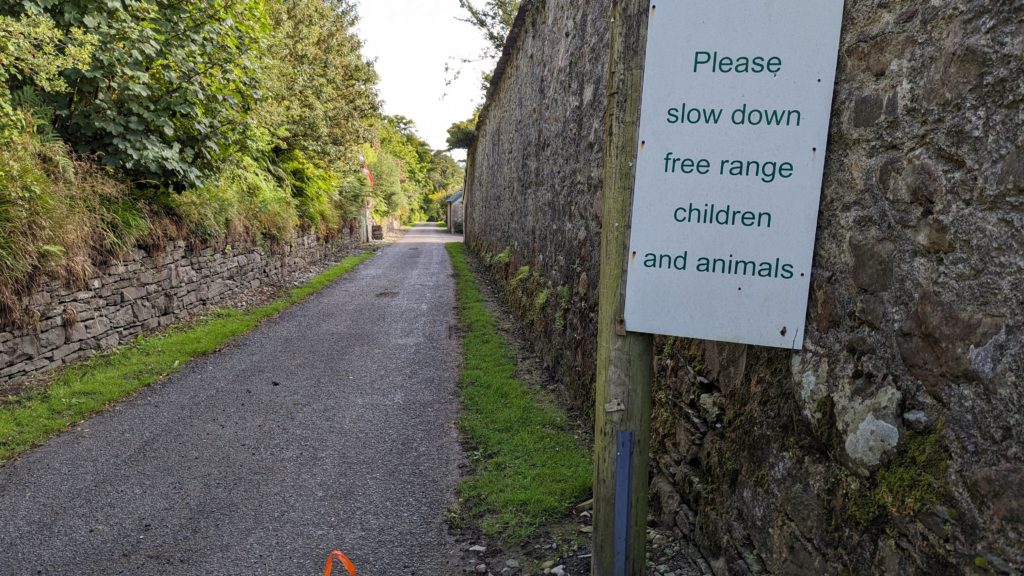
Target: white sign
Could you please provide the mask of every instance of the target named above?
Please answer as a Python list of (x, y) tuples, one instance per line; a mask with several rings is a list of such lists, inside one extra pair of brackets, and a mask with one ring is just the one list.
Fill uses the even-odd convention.
[(844, 0), (655, 0), (651, 7), (639, 137), (625, 309), (626, 330), (794, 349), (802, 348), (814, 244)]

